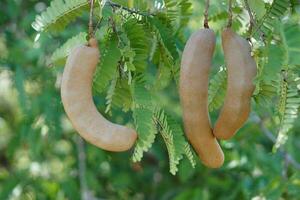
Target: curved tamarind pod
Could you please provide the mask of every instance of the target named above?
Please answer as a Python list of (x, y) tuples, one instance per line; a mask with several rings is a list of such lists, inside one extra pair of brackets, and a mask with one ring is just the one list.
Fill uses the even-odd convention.
[(128, 150), (133, 146), (137, 138), (137, 133), (133, 129), (112, 123), (105, 119), (97, 110), (92, 97), (92, 85), (93, 75), (99, 59), (99, 51), (97, 45), (97, 41), (94, 39), (90, 39), (89, 46), (79, 46), (72, 51), (67, 60), (62, 79), (61, 90), (61, 94), (63, 105), (68, 117), (76, 130), (84, 139), (98, 147), (108, 151), (119, 152)]
[(223, 31), (222, 36), (222, 44), (226, 63), (228, 71), (228, 83), (226, 95), (223, 107), (214, 128), (214, 135), (219, 139), (228, 139), (232, 137), (243, 125), (246, 121), (248, 119), (251, 107), (251, 97), (255, 89), (255, 86), (253, 82), (256, 76), (257, 72), (257, 67), (256, 63), (254, 59), (251, 55), (251, 48), (247, 40), (246, 40), (232, 31), (229, 27)]
[(182, 58), (180, 77), (180, 96), (183, 114), (184, 127), (186, 135), (202, 161), (207, 167), (216, 168), (221, 167), (224, 161), (224, 155), (215, 137), (212, 132), (208, 110), (208, 95), (209, 73), (212, 59), (215, 47), (215, 33), (210, 29), (201, 29), (192, 35), (188, 41), (185, 47)]

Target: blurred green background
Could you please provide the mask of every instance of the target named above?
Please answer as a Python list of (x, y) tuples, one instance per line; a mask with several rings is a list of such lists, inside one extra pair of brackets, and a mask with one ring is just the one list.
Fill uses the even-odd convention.
[[(69, 38), (86, 29), (87, 21), (87, 15), (76, 21), (59, 34), (41, 34), (39, 41), (35, 42), (37, 32), (30, 26), (36, 16), (49, 5), (51, 1), (23, 0), (1, 0), (0, 5), (0, 199), (29, 199), (55, 199), (60, 200), (93, 199), (163, 199), (187, 200), (210, 199), (251, 199), (255, 200), (274, 199), (300, 199), (300, 137), (300, 126), (299, 119), (295, 122), (286, 145), (275, 153), (271, 153), (277, 128), (272, 121), (272, 106), (266, 107), (260, 107), (254, 104), (255, 112), (265, 116), (263, 120), (252, 114), (248, 122), (231, 141), (221, 142), (226, 158), (224, 166), (216, 170), (206, 168), (197, 160), (197, 165), (194, 170), (187, 160), (183, 160), (179, 166), (179, 171), (175, 177), (169, 173), (168, 156), (165, 146), (159, 136), (152, 148), (144, 157), (141, 163), (132, 163), (131, 158), (132, 152), (120, 153), (109, 153), (86, 143), (75, 133), (66, 117), (61, 102), (59, 88), (60, 75), (63, 68), (58, 66), (49, 68), (46, 64), (49, 57), (57, 47)], [(189, 25), (182, 30), (186, 41), (190, 33), (202, 26), (203, 1), (193, 0), (193, 12)], [(175, 86), (165, 90), (158, 97), (167, 110), (172, 110), (180, 118), (179, 103)], [(299, 10), (298, 1), (293, 1), (294, 5), (292, 13), (286, 16), (282, 24), (293, 22), (299, 26)], [(211, 21), (211, 26), (219, 35), (226, 22), (226, 17), (216, 16)], [(212, 1), (211, 10), (213, 16), (226, 11), (226, 1)], [(220, 46), (220, 37), (218, 37), (217, 46), (214, 63), (214, 71), (218, 71), (218, 66), (223, 65), (223, 58)], [(259, 0), (251, 1), (257, 15), (262, 15), (265, 11), (263, 2)], [(248, 20), (245, 13), (235, 24), (242, 31)], [(126, 121), (123, 113), (119, 111), (110, 118), (114, 121)], [(213, 121), (217, 118), (217, 113), (213, 112), (211, 116)], [(243, 8), (241, 2), (237, 0), (237, 5)], [(299, 39), (300, 33), (292, 36)]]

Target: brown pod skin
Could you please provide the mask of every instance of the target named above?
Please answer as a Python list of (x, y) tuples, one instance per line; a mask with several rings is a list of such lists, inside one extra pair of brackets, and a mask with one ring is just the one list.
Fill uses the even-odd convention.
[(208, 94), (209, 74), (211, 66), (211, 63), (215, 47), (215, 33), (210, 29), (201, 29), (192, 35), (188, 41), (185, 47), (182, 58), (180, 77), (180, 98), (182, 107), (185, 132), (190, 142), (206, 167), (214, 168), (218, 168), (222, 166), (224, 162), (224, 154), (212, 132), (208, 109)]
[(214, 128), (214, 134), (218, 139), (222, 139), (226, 140), (231, 138), (243, 125), (248, 119), (251, 108), (251, 97), (255, 89), (255, 86), (253, 82), (256, 76), (257, 72), (257, 67), (256, 63), (254, 59), (251, 55), (251, 47), (248, 41), (243, 38), (235, 33), (229, 28), (228, 28), (223, 31), (222, 36), (222, 44), (225, 57), (226, 65), (227, 65), (228, 81), (227, 90), (223, 107)]
[(104, 118), (97, 110), (92, 97), (92, 85), (93, 75), (99, 59), (100, 54), (97, 46), (97, 42), (94, 38), (89, 41), (89, 46), (80, 46), (72, 50), (72, 51), (67, 60), (62, 79), (61, 90), (61, 95), (64, 108), (73, 126), (76, 130), (84, 139), (98, 147), (107, 151), (120, 152), (130, 149), (134, 144), (137, 138), (137, 133), (133, 129), (112, 123)]

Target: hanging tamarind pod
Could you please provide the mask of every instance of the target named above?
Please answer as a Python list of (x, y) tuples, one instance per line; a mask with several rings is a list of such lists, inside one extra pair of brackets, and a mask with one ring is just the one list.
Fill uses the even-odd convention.
[(137, 135), (136, 131), (130, 128), (112, 123), (103, 117), (98, 111), (93, 101), (92, 92), (92, 85), (93, 75), (99, 59), (99, 52), (96, 39), (90, 38), (88, 46), (83, 45), (73, 49), (67, 60), (62, 79), (61, 90), (61, 95), (64, 108), (69, 119), (76, 130), (84, 139), (98, 147), (105, 150), (116, 152), (126, 151), (132, 147), (137, 139)]
[(224, 155), (215, 137), (212, 132), (208, 110), (208, 94), (209, 74), (216, 41), (214, 31), (208, 28), (204, 28), (194, 33), (189, 39), (185, 47), (182, 58), (180, 77), (180, 98), (182, 107), (185, 132), (190, 142), (204, 164), (209, 167), (216, 168), (222, 166), (224, 159)]
[(251, 106), (251, 98), (254, 91), (255, 90), (254, 79), (257, 73), (257, 67), (256, 63), (254, 59), (251, 55), (251, 47), (248, 41), (243, 38), (235, 33), (231, 28), (226, 28), (222, 34), (222, 44), (225, 57), (226, 67), (227, 65), (228, 81), (227, 89), (223, 107), (214, 128), (214, 135), (219, 139), (228, 139), (232, 137), (243, 125), (248, 118), (250, 112)]

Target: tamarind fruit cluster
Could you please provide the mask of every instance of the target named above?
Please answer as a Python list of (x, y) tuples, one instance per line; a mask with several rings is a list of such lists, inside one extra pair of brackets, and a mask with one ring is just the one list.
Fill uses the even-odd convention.
[(213, 129), (212, 130), (208, 109), (208, 95), (209, 73), (211, 66), (212, 59), (215, 47), (215, 33), (207, 27), (194, 33), (189, 39), (183, 51), (181, 67), (179, 89), (180, 87), (180, 98), (182, 107), (184, 127), (187, 137), (205, 166), (212, 168), (218, 168), (222, 166), (224, 161), (224, 154), (218, 143), (217, 139), (229, 139), (243, 126), (249, 115), (250, 109), (251, 97), (255, 88), (253, 81), (257, 73), (257, 69), (255, 61), (251, 56), (251, 47), (247, 41), (232, 31), (231, 28), (226, 28), (222, 34), (222, 45), (225, 56), (228, 76), (228, 85), (224, 104), (219, 117)]
[(98, 147), (108, 151), (119, 152), (128, 150), (133, 146), (137, 138), (137, 134), (135, 130), (127, 127), (112, 123), (104, 118), (98, 111), (93, 101), (92, 92), (92, 85), (93, 75), (99, 60), (100, 54), (96, 39), (90, 38), (88, 46), (84, 45), (74, 48), (67, 59), (62, 78), (61, 89), (61, 96), (63, 105), (66, 113), (76, 131), (86, 140)]
[[(182, 58), (179, 87), (180, 97), (182, 107), (185, 132), (187, 137), (202, 161), (207, 167), (218, 168), (222, 166), (224, 162), (224, 154), (217, 140), (218, 139), (229, 139), (241, 128), (249, 116), (251, 104), (251, 97), (255, 88), (253, 81), (257, 72), (257, 67), (255, 61), (251, 55), (251, 48), (248, 42), (230, 29), (232, 28), (226, 28), (222, 34), (222, 44), (227, 68), (228, 78), (228, 85), (226, 94), (224, 104), (214, 128), (212, 127), (208, 110), (208, 97), (209, 75), (216, 43), (216, 37), (214, 31), (206, 24), (205, 28), (194, 33), (188, 40), (183, 52)], [(100, 57), (97, 40), (91, 37), (87, 45), (79, 46), (73, 49), (67, 59), (66, 65), (63, 73), (61, 87), (61, 96), (63, 105), (67, 115), (76, 131), (86, 140), (92, 144), (105, 150), (116, 152), (126, 151), (132, 147), (137, 139), (137, 135), (136, 131), (128, 127), (112, 123), (103, 117), (98, 111), (93, 101), (92, 90), (92, 82), (94, 73)]]

